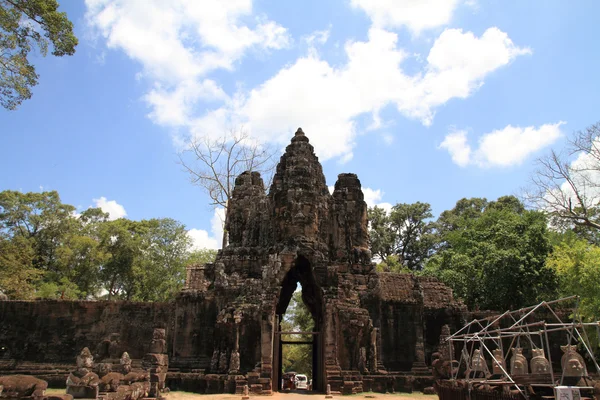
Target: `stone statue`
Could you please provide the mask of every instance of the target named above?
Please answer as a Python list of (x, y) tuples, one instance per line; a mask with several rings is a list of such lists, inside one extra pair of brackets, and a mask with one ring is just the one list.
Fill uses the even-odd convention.
[(132, 366), (131, 368), (132, 361), (128, 353), (124, 352), (121, 357), (120, 360), (121, 369), (123, 373), (123, 374), (127, 374), (132, 371), (131, 370)]
[(511, 375), (528, 375), (528, 364), (527, 359), (523, 356), (522, 352), (523, 348), (512, 348), (511, 368), (511, 372), (510, 370)]
[(67, 379), (66, 384), (67, 388), (66, 393), (71, 395), (75, 398), (96, 398), (99, 390), (98, 387), (100, 380), (97, 374), (92, 371), (94, 364), (92, 355), (88, 348), (84, 347), (76, 359), (77, 367), (75, 371), (71, 372)]
[(478, 377), (486, 377), (488, 374), (488, 368), (484, 357), (480, 349), (476, 349), (473, 353), (473, 357), (472, 357), (469, 370), (467, 376), (471, 378)]
[(442, 325), (442, 327), (439, 339), (439, 343), (437, 347), (437, 351), (432, 354), (432, 371), (435, 379), (448, 379), (456, 372), (454, 365), (455, 361), (450, 358), (454, 356), (454, 349), (451, 342), (447, 339), (451, 336), (449, 325)]
[(111, 372), (112, 372), (112, 365), (111, 363), (107, 363), (101, 362), (103, 363), (96, 363), (95, 370), (95, 371), (100, 378), (101, 378)]
[(240, 355), (238, 351), (234, 350), (231, 353), (230, 357), (229, 368), (229, 374), (235, 374), (239, 373), (240, 369)]
[(150, 348), (150, 352), (146, 354), (142, 362), (142, 366), (149, 371), (150, 381), (148, 392), (148, 397), (161, 398), (161, 394), (167, 389), (165, 384), (169, 361), (167, 353), (166, 338), (166, 330), (161, 328), (156, 328), (153, 332), (153, 336)]
[(360, 347), (359, 352), (358, 368), (359, 370), (362, 374), (366, 374), (368, 372), (367, 367), (366, 352), (366, 348), (364, 347)]
[(150, 353), (155, 353), (160, 354), (167, 353), (166, 338), (166, 333), (165, 329), (157, 328), (153, 330), (153, 337), (150, 348)]
[(223, 352), (220, 352), (218, 367), (219, 374), (220, 373), (226, 373), (227, 371), (228, 364), (227, 353), (226, 351), (221, 351)]
[(110, 372), (102, 377), (99, 386), (99, 390), (102, 392), (116, 392), (122, 381), (124, 377), (123, 374), (115, 372)]
[(213, 352), (213, 353), (210, 364), (210, 372), (213, 373), (218, 373), (219, 357), (219, 351), (216, 347), (215, 349)]
[(494, 375), (500, 375), (504, 376), (505, 374), (502, 369), (506, 370), (506, 362), (503, 353), (501, 349), (495, 349), (493, 350), (492, 371)]
[(563, 375), (565, 379), (563, 383), (567, 385), (576, 385), (579, 380), (588, 375), (586, 366), (582, 356), (577, 351), (575, 345), (566, 345), (560, 347), (564, 354), (561, 359), (561, 366), (563, 371)]
[(530, 362), (530, 366), (532, 374), (545, 374), (550, 373), (550, 369), (551, 367), (549, 362), (546, 358), (544, 354), (544, 349), (532, 349), (533, 356)]
[(4, 398), (25, 399), (25, 398), (30, 399), (43, 398), (48, 385), (46, 381), (34, 377), (29, 375), (8, 375), (0, 377), (0, 397)]

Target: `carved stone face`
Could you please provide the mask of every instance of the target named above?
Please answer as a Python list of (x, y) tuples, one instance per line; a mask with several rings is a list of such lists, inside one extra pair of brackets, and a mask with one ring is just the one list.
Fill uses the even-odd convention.
[(584, 367), (581, 362), (577, 359), (574, 358), (569, 360), (568, 361), (565, 372), (565, 376), (574, 377), (584, 376), (583, 375)]
[(576, 347), (573, 345), (567, 345), (565, 346), (561, 346), (561, 349), (564, 353), (561, 360), (561, 364), (564, 371), (564, 376), (575, 377), (587, 376), (587, 369), (584, 362), (583, 357), (576, 351)]
[(93, 364), (93, 357), (91, 353), (87, 347), (84, 347), (81, 352), (78, 356), (76, 362), (77, 360), (77, 367), (80, 368), (92, 368)]
[(531, 369), (533, 374), (539, 374), (548, 373), (550, 368), (548, 360), (545, 357), (543, 349), (532, 349), (533, 356), (531, 360)]
[(549, 367), (547, 363), (545, 362), (541, 362), (541, 360), (532, 360), (531, 365), (532, 373), (540, 374), (541, 373), (545, 373), (549, 372)]

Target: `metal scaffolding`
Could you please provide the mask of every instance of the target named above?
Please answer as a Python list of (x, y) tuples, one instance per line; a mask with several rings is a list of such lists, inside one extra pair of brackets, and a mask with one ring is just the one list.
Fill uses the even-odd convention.
[[(474, 352), (479, 349), (479, 354), (484, 354), (492, 358), (492, 365), (496, 365), (503, 372), (489, 380), (489, 374), (485, 373), (485, 378), (470, 376), (466, 372), (464, 380), (470, 385), (475, 382), (494, 384), (508, 384), (510, 389), (516, 388), (527, 400), (529, 395), (511, 373), (506, 365), (506, 359), (513, 349), (521, 347), (521, 340), (526, 341), (530, 349), (542, 349), (550, 365), (550, 372), (551, 384), (545, 386), (562, 386), (565, 378), (565, 371), (563, 367), (559, 380), (553, 369), (549, 332), (566, 332), (566, 345), (578, 345), (600, 374), (600, 367), (594, 356), (588, 335), (587, 330), (595, 327), (597, 337), (600, 338), (600, 322), (583, 322), (579, 310), (579, 296), (572, 296), (551, 301), (544, 301), (536, 305), (479, 319), (475, 319), (447, 338), (449, 356), (449, 360), (455, 360), (453, 348), (463, 346), (460, 350), (461, 355), (457, 365), (451, 372), (452, 376), (451, 380), (457, 380), (462, 365), (466, 371), (470, 370)], [(571, 310), (570, 321), (563, 321), (559, 316), (558, 308)], [(502, 360), (496, 358), (492, 352), (496, 349), (501, 349)], [(483, 365), (487, 370), (487, 363)]]

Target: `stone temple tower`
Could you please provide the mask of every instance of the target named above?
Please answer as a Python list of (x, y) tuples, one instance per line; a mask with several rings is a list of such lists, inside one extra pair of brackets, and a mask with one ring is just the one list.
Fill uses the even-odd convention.
[(321, 165), (306, 134), (299, 128), (280, 159), (268, 194), (258, 172), (245, 172), (236, 179), (226, 216), (225, 228), (229, 237), (228, 245), (220, 251), (214, 264), (189, 266), (185, 288), (177, 300), (173, 346), (173, 364), (184, 369), (204, 370), (209, 384), (239, 386), (247, 383), (255, 394), (279, 390), (281, 379), (281, 354), (280, 321), (299, 282), (302, 287), (302, 299), (313, 316), (313, 387), (321, 391), (329, 383), (333, 389), (349, 393), (361, 391), (366, 381), (372, 390), (389, 390), (388, 384), (404, 385), (408, 371), (418, 374), (428, 374), (425, 359), (427, 348), (426, 338), (431, 337), (432, 346), (437, 344), (436, 330), (445, 324), (456, 325), (463, 306), (454, 300), (449, 289), (434, 279), (376, 272), (369, 249), (367, 207), (358, 177), (350, 173), (340, 174), (330, 195)]
[[(0, 358), (12, 357), (19, 362), (9, 365), (30, 365), (39, 372), (38, 362), (48, 363), (53, 371), (74, 359), (73, 348), (95, 348), (108, 337), (117, 337), (132, 359), (139, 360), (150, 350), (141, 337), (152, 337), (152, 331), (160, 331), (161, 353), (169, 357), (168, 373), (160, 378), (172, 389), (208, 393), (242, 393), (246, 384), (252, 394), (268, 394), (281, 389), (283, 335), (280, 322), (299, 283), (302, 288), (302, 298), (312, 317), (312, 330), (306, 336), (311, 337), (313, 389), (323, 392), (329, 384), (332, 390), (348, 394), (371, 390), (385, 392), (424, 388), (433, 381), (429, 361), (438, 345), (443, 325), (456, 330), (468, 316), (465, 306), (454, 299), (450, 289), (435, 279), (404, 274), (376, 272), (369, 249), (367, 207), (358, 177), (351, 173), (340, 174), (330, 195), (321, 164), (306, 134), (299, 128), (280, 159), (270, 188), (266, 188), (260, 173), (248, 171), (237, 177), (227, 210), (225, 226), (230, 242), (218, 253), (214, 263), (188, 266), (185, 287), (173, 302), (162, 303), (63, 301), (0, 301)], [(69, 321), (58, 329), (56, 321)]]

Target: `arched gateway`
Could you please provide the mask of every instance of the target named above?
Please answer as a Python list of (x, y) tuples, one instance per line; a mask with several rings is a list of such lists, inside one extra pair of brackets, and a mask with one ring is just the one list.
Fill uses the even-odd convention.
[(237, 177), (227, 213), (225, 226), (230, 244), (220, 251), (214, 264), (188, 267), (185, 289), (177, 299), (172, 340), (172, 363), (182, 371), (205, 370), (207, 392), (239, 390), (247, 383), (253, 393), (278, 390), (281, 373), (281, 348), (279, 323), (299, 282), (303, 287), (303, 298), (315, 321), (313, 341), (314, 388), (323, 391), (328, 383), (333, 390), (351, 393), (363, 390), (397, 390), (412, 385), (411, 375), (430, 376), (426, 361), (438, 340), (442, 325), (459, 326), (464, 307), (453, 299), (451, 290), (434, 279), (376, 272), (371, 262), (367, 224), (367, 208), (358, 178), (355, 174), (340, 174), (333, 193), (329, 192), (321, 166), (307, 137), (299, 128), (280, 160), (268, 194), (258, 172), (246, 172)]

